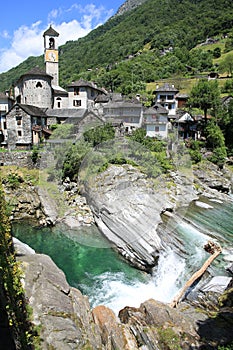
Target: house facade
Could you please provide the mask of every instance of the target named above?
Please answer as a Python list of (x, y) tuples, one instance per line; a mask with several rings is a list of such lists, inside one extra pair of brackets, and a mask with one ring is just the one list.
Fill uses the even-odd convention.
[(155, 103), (159, 104), (163, 107), (167, 109), (168, 113), (168, 118), (171, 119), (175, 118), (177, 109), (178, 107), (178, 102), (176, 96), (179, 91), (175, 88), (173, 84), (165, 84), (160, 87), (158, 84), (155, 91), (154, 90), (155, 96)]
[(170, 122), (169, 124), (168, 117), (168, 110), (160, 105), (161, 104), (155, 104), (154, 106), (149, 108), (145, 108), (143, 112), (143, 125), (146, 131), (146, 136), (149, 137), (153, 137), (166, 138), (168, 137), (168, 133)]
[(136, 129), (142, 127), (143, 117), (143, 107), (141, 103), (136, 99), (132, 101), (127, 101), (120, 97), (117, 99), (111, 99), (103, 108), (103, 116), (106, 122), (111, 122), (116, 123), (120, 125), (121, 124), (124, 129), (124, 133), (125, 132), (129, 134), (131, 133)]
[(34, 145), (39, 144), (42, 140), (50, 135), (50, 132), (47, 128), (46, 121), (47, 123), (47, 115), (39, 107), (33, 106), (16, 103), (6, 114), (6, 122), (7, 126), (4, 143), (3, 141), (1, 145), (6, 145), (9, 150), (18, 149), (30, 149)]
[(101, 94), (106, 94), (106, 92), (102, 89), (98, 88), (96, 84), (81, 79), (75, 82), (73, 82), (67, 86), (68, 94), (68, 107), (70, 108), (93, 109), (95, 103), (95, 99)]

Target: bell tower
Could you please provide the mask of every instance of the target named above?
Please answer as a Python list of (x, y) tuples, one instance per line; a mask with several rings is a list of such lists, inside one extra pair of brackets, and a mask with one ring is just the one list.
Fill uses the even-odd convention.
[(52, 85), (58, 86), (59, 84), (59, 74), (58, 53), (58, 46), (57, 39), (59, 35), (59, 33), (54, 30), (50, 24), (50, 27), (45, 31), (43, 35), (44, 39), (44, 56), (46, 71), (47, 74), (53, 76)]

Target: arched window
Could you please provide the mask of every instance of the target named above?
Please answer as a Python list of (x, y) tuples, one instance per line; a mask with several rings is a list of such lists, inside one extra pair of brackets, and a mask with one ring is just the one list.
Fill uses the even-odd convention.
[(61, 108), (61, 100), (62, 100), (59, 96), (57, 99), (56, 97), (57, 104), (57, 108)]
[(37, 82), (36, 87), (39, 88), (39, 87), (42, 88), (42, 86), (41, 82)]
[(55, 42), (54, 38), (49, 38), (49, 47), (50, 49), (54, 49), (55, 47)]

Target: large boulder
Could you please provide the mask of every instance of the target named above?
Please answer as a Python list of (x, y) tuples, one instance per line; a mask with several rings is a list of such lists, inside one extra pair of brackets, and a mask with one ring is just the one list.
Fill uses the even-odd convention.
[[(113, 245), (122, 256), (139, 269), (150, 271), (152, 267), (156, 265), (161, 250), (167, 249), (168, 243), (175, 245), (171, 241), (170, 232), (166, 230), (161, 230), (158, 234), (158, 227), (162, 222), (162, 213), (172, 215), (178, 205), (187, 205), (192, 199), (196, 198), (192, 186), (192, 182), (186, 181), (185, 175), (183, 178), (178, 174), (172, 173), (169, 178), (162, 175), (155, 180), (147, 178), (145, 174), (133, 167), (128, 165), (118, 166), (112, 165), (105, 171), (97, 175), (85, 186), (85, 193), (94, 214), (96, 223), (100, 230)], [(166, 187), (169, 180), (170, 188)]]
[(80, 291), (69, 286), (67, 282), (64, 274), (53, 262), (48, 256), (40, 254), (30, 254), (22, 255), (21, 251), (20, 259), (24, 273), (24, 285), (27, 299), (33, 310), (33, 320), (34, 324), (40, 327), (41, 349), (45, 349), (52, 348), (57, 350), (80, 349), (86, 348), (95, 350), (102, 349), (102, 341), (98, 327), (94, 322), (91, 312), (88, 300)]

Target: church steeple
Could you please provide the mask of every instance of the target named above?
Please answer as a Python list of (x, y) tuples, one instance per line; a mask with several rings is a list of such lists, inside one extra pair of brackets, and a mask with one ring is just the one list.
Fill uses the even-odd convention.
[(52, 76), (53, 77), (52, 84), (53, 85), (58, 86), (59, 84), (59, 79), (58, 52), (58, 44), (57, 39), (59, 35), (59, 33), (54, 30), (50, 24), (50, 27), (45, 31), (43, 35), (44, 39), (44, 57), (46, 69), (46, 73)]

